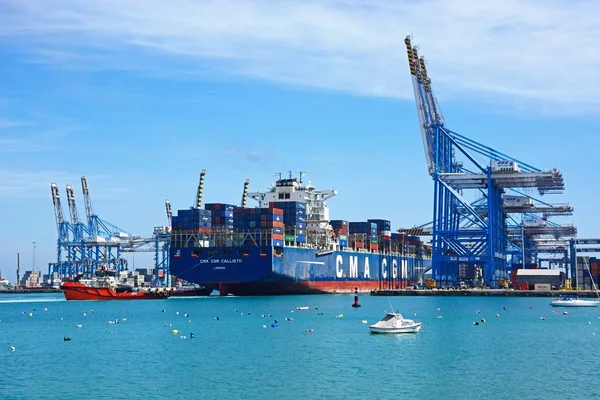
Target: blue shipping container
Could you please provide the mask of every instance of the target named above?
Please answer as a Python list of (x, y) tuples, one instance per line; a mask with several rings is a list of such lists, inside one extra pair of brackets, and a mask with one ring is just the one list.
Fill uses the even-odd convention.
[(306, 236), (296, 236), (296, 242), (302, 243), (306, 243)]
[(348, 247), (348, 241), (346, 240), (340, 240), (339, 243), (340, 246), (343, 247)]

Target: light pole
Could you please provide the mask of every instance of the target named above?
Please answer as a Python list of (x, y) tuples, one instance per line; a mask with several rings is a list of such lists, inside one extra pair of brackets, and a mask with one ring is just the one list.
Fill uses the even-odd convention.
[(36, 243), (35, 241), (32, 242), (33, 246), (33, 250), (32, 265), (32, 272), (35, 271), (35, 267), (36, 261), (35, 257)]

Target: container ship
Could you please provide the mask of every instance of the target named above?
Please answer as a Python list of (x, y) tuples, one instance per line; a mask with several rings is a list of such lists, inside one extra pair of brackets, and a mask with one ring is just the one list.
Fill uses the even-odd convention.
[[(363, 292), (378, 289), (401, 289), (415, 284), (431, 266), (430, 248), (418, 238), (391, 232), (390, 220), (378, 219), (356, 222), (329, 219), (329, 210), (326, 201), (338, 194), (335, 190), (317, 190), (310, 182), (304, 183), (301, 178), (279, 178), (266, 192), (247, 193), (248, 181), (244, 187), (242, 206), (222, 203), (210, 203), (201, 208), (201, 192), (205, 170), (200, 179), (197, 206), (179, 211), (173, 216), (170, 252), (170, 273), (181, 279), (218, 290), (221, 295), (264, 295)], [(247, 196), (257, 201), (257, 207), (245, 207)]]

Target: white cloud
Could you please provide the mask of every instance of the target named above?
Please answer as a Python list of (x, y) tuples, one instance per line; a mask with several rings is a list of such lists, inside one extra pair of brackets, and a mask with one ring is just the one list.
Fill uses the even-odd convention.
[(594, 113), (600, 111), (600, 45), (597, 39), (600, 35), (600, 3), (591, 1), (480, 0), (380, 0), (282, 1), (182, 0), (100, 0), (96, 1), (30, 0), (5, 0), (0, 9), (0, 41), (26, 47), (37, 58), (61, 67), (132, 69), (161, 75), (211, 73), (247, 77), (286, 84), (340, 91), (358, 95), (391, 97), (411, 99), (412, 95), (403, 41), (406, 33), (414, 33), (414, 41), (429, 60), (429, 71), (438, 93), (447, 98), (458, 97), (484, 100), (540, 113)]

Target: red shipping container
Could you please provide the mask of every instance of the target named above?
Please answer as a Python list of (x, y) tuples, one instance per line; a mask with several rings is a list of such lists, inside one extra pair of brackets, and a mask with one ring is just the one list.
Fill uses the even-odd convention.
[(283, 234), (273, 234), (272, 236), (272, 240), (281, 241), (283, 240), (284, 236)]
[(355, 242), (355, 247), (358, 248), (364, 248), (364, 243), (362, 242)]

